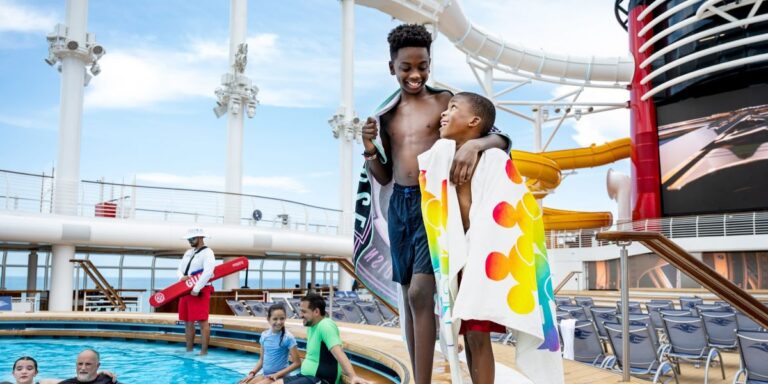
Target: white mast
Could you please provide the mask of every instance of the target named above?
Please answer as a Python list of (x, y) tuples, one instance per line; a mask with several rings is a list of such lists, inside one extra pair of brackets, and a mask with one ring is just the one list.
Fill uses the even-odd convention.
[[(353, 96), (353, 78), (354, 74), (353, 61), (354, 35), (354, 0), (341, 0), (342, 10), (342, 49), (341, 72), (341, 104), (337, 113), (329, 122), (333, 130), (334, 137), (339, 139), (340, 147), (340, 201), (342, 213), (339, 225), (339, 235), (352, 236), (353, 217), (352, 212), (355, 204), (352, 191), (352, 184), (354, 177), (352, 166), (352, 157), (353, 141), (359, 139), (362, 124), (355, 115)], [(340, 270), (339, 290), (350, 290), (352, 285), (352, 278), (345, 272)]]
[[(48, 34), (49, 53), (45, 61), (52, 66), (60, 62), (58, 68), (61, 73), (61, 85), (58, 153), (54, 191), (54, 213), (58, 215), (77, 215), (79, 187), (80, 148), (84, 87), (90, 80), (92, 76), (86, 72), (86, 65), (91, 64), (90, 70), (93, 75), (97, 75), (100, 71), (97, 61), (105, 52), (102, 46), (96, 44), (94, 37), (86, 32), (88, 12), (88, 0), (67, 0), (66, 24), (57, 24), (52, 33)], [(53, 245), (52, 272), (49, 305), (49, 311), (72, 311), (73, 267), (69, 260), (75, 257), (75, 248), (74, 244)], [(77, 241), (88, 233), (76, 233), (75, 227), (69, 234), (65, 229), (62, 234), (62, 240)]]
[[(247, 47), (246, 40), (247, 18), (247, 0), (231, 0), (230, 13), (230, 40), (229, 71), (222, 76), (222, 88), (218, 88), (215, 92), (218, 98), (217, 105), (214, 112), (218, 118), (227, 113), (227, 124), (228, 130), (225, 190), (228, 194), (225, 199), (224, 218), (224, 224), (240, 225), (241, 210), (242, 176), (242, 143), (243, 139), (244, 111), (250, 118), (254, 118), (257, 102), (258, 87), (252, 86), (251, 80), (243, 74), (247, 63)], [(239, 273), (234, 273), (223, 278), (223, 291), (239, 288)]]

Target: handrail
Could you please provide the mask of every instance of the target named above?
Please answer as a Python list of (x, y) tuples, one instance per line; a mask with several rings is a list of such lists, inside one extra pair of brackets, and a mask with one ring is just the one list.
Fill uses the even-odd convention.
[[(714, 215), (684, 216), (669, 217), (634, 221), (626, 224), (628, 228), (632, 228), (637, 231), (657, 231), (669, 238), (675, 239), (680, 238), (719, 237), (742, 236), (755, 236), (768, 235), (768, 211), (732, 213)], [(548, 249), (561, 248), (583, 248), (600, 247), (610, 244), (606, 241), (595, 240), (596, 233), (610, 231), (610, 227), (576, 230), (546, 230), (547, 245)]]
[(70, 262), (78, 263), (93, 281), (97, 287), (117, 310), (121, 311), (125, 311), (126, 307), (125, 303), (122, 298), (107, 281), (90, 260), (84, 259), (70, 259)]
[[(357, 280), (359, 284), (365, 287), (365, 283), (359, 278), (355, 272), (354, 266), (351, 260), (347, 258), (343, 257), (329, 256), (325, 256), (320, 258), (321, 261), (328, 262), (335, 262), (351, 276)], [(395, 314), (399, 316), (399, 312), (397, 308), (393, 306), (372, 290), (368, 291), (379, 300), (383, 304)]]
[(695, 258), (684, 249), (668, 238), (657, 232), (639, 232), (611, 231), (597, 234), (597, 240), (616, 242), (634, 241), (639, 242), (663, 259), (684, 273), (729, 304), (764, 327), (768, 329), (768, 308), (754, 297), (709, 267), (701, 261)]
[(571, 271), (564, 277), (554, 290), (553, 293), (556, 295), (565, 285), (567, 283), (577, 274), (579, 274), (583, 272), (581, 271)]

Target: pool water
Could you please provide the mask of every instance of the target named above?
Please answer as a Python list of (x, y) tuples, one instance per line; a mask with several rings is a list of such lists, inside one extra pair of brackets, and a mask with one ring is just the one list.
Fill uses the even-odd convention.
[(5, 380), (15, 382), (11, 374), (13, 363), (18, 357), (27, 355), (37, 359), (39, 366), (39, 373), (36, 379), (67, 379), (75, 376), (76, 360), (77, 354), (84, 349), (89, 348), (98, 351), (101, 356), (101, 370), (108, 370), (116, 373), (120, 382), (125, 384), (218, 383), (237, 383), (252, 369), (258, 359), (257, 354), (210, 348), (207, 356), (198, 356), (199, 344), (194, 353), (187, 353), (183, 344), (176, 343), (70, 338), (10, 338), (2, 337), (0, 341), (0, 381)]

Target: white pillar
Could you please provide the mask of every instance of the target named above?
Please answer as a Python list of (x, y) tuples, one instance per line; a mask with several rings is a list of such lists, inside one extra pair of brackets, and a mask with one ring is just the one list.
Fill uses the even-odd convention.
[(27, 291), (33, 291), (37, 290), (36, 283), (37, 279), (38, 257), (37, 250), (31, 250), (28, 256), (27, 275)]
[(535, 111), (534, 114), (534, 152), (537, 153), (541, 152), (542, 148), (542, 135), (543, 115), (542, 106), (534, 106)]
[(71, 312), (73, 303), (73, 276), (74, 266), (69, 260), (75, 257), (75, 250), (74, 246), (62, 245), (54, 245), (52, 248), (53, 255), (51, 269), (51, 282), (49, 292), (49, 298), (48, 311)]
[(305, 289), (307, 281), (306, 277), (307, 273), (307, 260), (303, 258), (300, 262), (300, 275), (299, 288), (301, 289)]
[(607, 191), (610, 198), (617, 202), (617, 212), (618, 216), (615, 222), (618, 230), (631, 230), (631, 179), (628, 175), (609, 169), (607, 176)]
[[(315, 288), (316, 290), (317, 282), (317, 262), (314, 258), (311, 262), (310, 286), (310, 289), (314, 290)], [(301, 287), (302, 289), (306, 289), (306, 287)]]
[[(542, 150), (542, 127), (544, 118), (543, 117), (542, 106), (534, 106), (534, 144), (533, 153), (540, 153)], [(540, 197), (536, 199), (539, 206), (542, 212), (544, 208), (543, 203), (543, 198)]]
[[(224, 224), (240, 225), (241, 207), (242, 179), (242, 148), (245, 104), (237, 103), (238, 107), (234, 114), (232, 110), (227, 114), (227, 163), (225, 182), (225, 192), (237, 195), (227, 195), (225, 201)], [(230, 17), (230, 50), (229, 61), (230, 69), (234, 72), (235, 56), (238, 50), (238, 46), (246, 41), (247, 17), (247, 0), (231, 0)], [(223, 278), (223, 290), (227, 291), (239, 288), (239, 271)], [(232, 260), (231, 257), (224, 260)]]
[[(85, 62), (80, 56), (63, 56), (61, 62), (60, 124), (57, 161), (54, 192), (54, 210), (55, 214), (76, 215), (79, 190), (80, 137), (81, 133), (85, 71)], [(73, 267), (69, 260), (75, 253), (75, 247), (71, 245), (58, 245), (53, 247), (51, 288), (49, 298), (49, 311), (72, 311), (72, 290), (73, 286), (72, 275)], [(85, 46), (86, 36), (88, 5), (88, 0), (67, 0), (66, 22), (69, 40), (77, 41), (80, 47)]]
[[(353, 82), (354, 73), (353, 62), (354, 36), (354, 0), (341, 0), (342, 8), (342, 28), (341, 93), (341, 111), (344, 116), (345, 123), (349, 124), (354, 117)], [(352, 168), (352, 154), (354, 135), (344, 133), (339, 135), (340, 151), (340, 201), (342, 213), (339, 229), (340, 235), (352, 236), (353, 212), (355, 203), (353, 198), (352, 183), (354, 176)], [(351, 290), (353, 280), (350, 275), (340, 269), (339, 290)]]

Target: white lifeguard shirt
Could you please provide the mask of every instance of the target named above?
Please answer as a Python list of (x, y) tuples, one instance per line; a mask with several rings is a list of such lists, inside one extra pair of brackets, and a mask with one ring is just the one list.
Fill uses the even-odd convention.
[(200, 292), (204, 286), (206, 286), (213, 275), (215, 266), (215, 256), (213, 251), (209, 248), (204, 249), (196, 254), (194, 247), (185, 252), (181, 260), (177, 269), (177, 276), (180, 280), (184, 275), (191, 258), (191, 264), (189, 267), (188, 272), (190, 275), (197, 271), (203, 271), (193, 289), (194, 292)]

